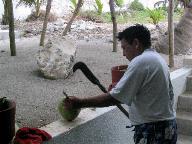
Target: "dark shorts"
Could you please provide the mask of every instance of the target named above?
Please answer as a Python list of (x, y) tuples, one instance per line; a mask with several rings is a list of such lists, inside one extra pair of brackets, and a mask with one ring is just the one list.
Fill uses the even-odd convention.
[(135, 128), (134, 140), (135, 144), (176, 144), (177, 140), (177, 127), (176, 120), (167, 120), (165, 121), (161, 121), (157, 122), (147, 123), (139, 125), (136, 125)]

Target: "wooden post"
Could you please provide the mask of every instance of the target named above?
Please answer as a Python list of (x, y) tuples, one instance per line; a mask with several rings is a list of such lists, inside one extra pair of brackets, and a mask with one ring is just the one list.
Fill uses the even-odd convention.
[(117, 40), (116, 36), (117, 32), (117, 25), (115, 13), (114, 2), (114, 0), (109, 0), (110, 11), (111, 13), (111, 17), (113, 24), (113, 52), (117, 52)]
[(174, 6), (174, 2), (173, 0), (169, 0), (169, 4), (168, 15), (168, 29), (169, 37), (168, 35), (169, 41), (169, 65), (170, 67), (174, 67), (174, 25), (173, 20)]

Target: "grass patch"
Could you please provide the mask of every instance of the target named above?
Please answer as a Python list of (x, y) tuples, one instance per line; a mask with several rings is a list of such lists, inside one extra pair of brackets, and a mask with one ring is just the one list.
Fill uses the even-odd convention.
[[(142, 24), (149, 23), (153, 23), (149, 13), (147, 10), (142, 10), (144, 11), (135, 11), (125, 12), (127, 11), (121, 12), (116, 12), (116, 19), (118, 24), (133, 23), (144, 23)], [(83, 11), (85, 12), (80, 12), (78, 17), (86, 21), (90, 21), (102, 23), (112, 23), (111, 16), (110, 12), (105, 12), (100, 15), (95, 11)], [(174, 21), (178, 21), (181, 17), (183, 15), (183, 11), (182, 9), (174, 12)], [(164, 22), (168, 21), (168, 16), (167, 12), (162, 10), (162, 14), (163, 16), (159, 22)]]

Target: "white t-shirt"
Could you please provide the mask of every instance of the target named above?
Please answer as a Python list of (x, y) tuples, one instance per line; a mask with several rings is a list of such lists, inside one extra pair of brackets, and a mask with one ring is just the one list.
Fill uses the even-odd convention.
[(174, 97), (172, 85), (170, 79), (169, 69), (165, 61), (155, 50), (151, 49), (146, 49), (142, 54), (136, 57), (130, 62), (127, 70), (123, 76), (114, 88), (110, 91), (110, 95), (121, 102), (128, 105), (129, 109), (130, 120), (132, 125), (136, 125), (151, 122), (166, 120), (174, 119), (176, 117), (176, 113), (174, 107)]

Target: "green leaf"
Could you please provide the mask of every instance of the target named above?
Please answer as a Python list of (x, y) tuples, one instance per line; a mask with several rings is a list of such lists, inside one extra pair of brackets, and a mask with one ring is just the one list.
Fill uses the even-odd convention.
[(72, 4), (71, 8), (74, 9), (76, 8), (77, 4), (77, 0), (70, 0), (71, 4)]
[(123, 7), (124, 3), (124, 0), (115, 0), (115, 4), (119, 7)]
[(102, 0), (95, 0), (96, 4), (96, 6), (95, 7), (99, 15), (101, 15), (103, 10), (103, 5), (101, 1)]
[(154, 25), (157, 25), (162, 18), (163, 20), (163, 13), (161, 9), (154, 9), (152, 10), (148, 8), (146, 9), (148, 13), (150, 18), (151, 18)]
[(6, 104), (7, 98), (6, 97), (2, 97), (1, 99), (0, 97), (0, 108), (4, 107), (5, 102)]

